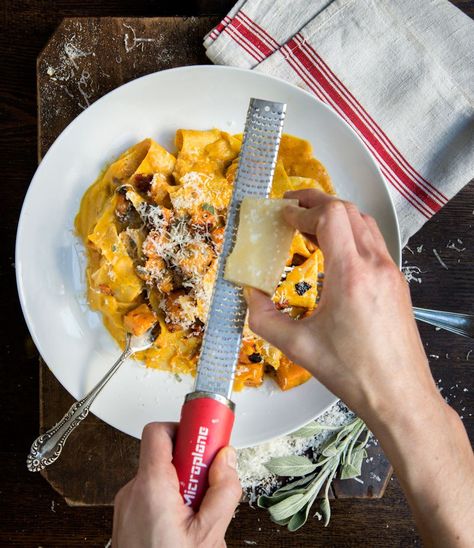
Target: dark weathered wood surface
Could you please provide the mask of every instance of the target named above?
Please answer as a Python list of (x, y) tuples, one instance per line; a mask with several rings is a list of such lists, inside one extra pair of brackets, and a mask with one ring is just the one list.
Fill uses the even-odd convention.
[[(37, 68), (38, 90), (38, 152), (41, 159), (58, 135), (84, 108), (114, 88), (142, 75), (182, 65), (203, 64), (206, 60), (201, 44), (203, 35), (219, 21), (216, 17), (166, 18), (91, 18), (67, 19), (63, 21), (38, 58)], [(72, 434), (59, 461), (53, 466), (43, 471), (43, 475), (70, 505), (111, 505), (118, 489), (133, 477), (137, 467), (139, 448), (139, 441), (112, 428), (91, 414), (81, 428)], [(40, 379), (40, 431), (44, 431), (58, 420), (73, 401), (42, 361)]]
[[(109, 91), (131, 79), (144, 74), (176, 66), (206, 62), (201, 46), (202, 37), (215, 23), (215, 19), (206, 17), (185, 18), (85, 18), (64, 20), (40, 55), (37, 62), (39, 127), (38, 146), (39, 157), (44, 156), (50, 145), (69, 122), (87, 106)], [(74, 437), (66, 446), (65, 452), (56, 464), (41, 473), (71, 505), (97, 505), (112, 504), (116, 492), (133, 474), (137, 464), (139, 446), (136, 440), (118, 432), (91, 415), (85, 422), (86, 428), (74, 433)], [(339, 498), (361, 497), (376, 498), (382, 496), (391, 475), (391, 467), (378, 445), (371, 448), (372, 461), (363, 468), (362, 483), (354, 480), (335, 481), (334, 495)], [(43, 363), (40, 378), (40, 431), (44, 432), (59, 419), (73, 401)], [(179, 40), (182, 47), (175, 47)]]
[(164, 17), (160, 18), (86, 18), (64, 19), (39, 56), (37, 64), (38, 113), (39, 117), (38, 152), (43, 155), (61, 132), (82, 110), (113, 89), (131, 80), (150, 73), (179, 66), (209, 63), (202, 46), (203, 36), (220, 20), (215, 17)]
[[(14, 275), (14, 244), (17, 221), (23, 198), (37, 165), (35, 59), (63, 16), (142, 16), (216, 14), (221, 16), (233, 5), (233, 0), (205, 0), (178, 3), (168, 2), (152, 3), (147, 0), (61, 1), (41, 0), (5, 1), (0, 12), (1, 31), (0, 36), (0, 151), (3, 170), (3, 198), (1, 202), (0, 229), (2, 236), (0, 271), (0, 349), (1, 355), (0, 412), (2, 428), (0, 500), (0, 546), (105, 546), (110, 536), (112, 513), (110, 508), (70, 508), (39, 475), (28, 474), (25, 467), (25, 456), (38, 428), (38, 357), (29, 337), (18, 303)], [(294, 536), (270, 523), (265, 513), (242, 506), (228, 531), (228, 546), (246, 546), (245, 541), (253, 541), (259, 546), (393, 546), (420, 545), (413, 521), (397, 480), (393, 477), (382, 500), (346, 500), (333, 502), (333, 518), (330, 527), (324, 530), (315, 519)], [(473, 312), (472, 292), (474, 273), (474, 240), (472, 227), (474, 220), (474, 185), (470, 184), (412, 239), (404, 255), (405, 262), (420, 267), (422, 283), (411, 282), (414, 305)], [(450, 402), (461, 415), (472, 439), (474, 432), (472, 415), (474, 407), (472, 372), (474, 346), (472, 342), (421, 324), (420, 329), (434, 375)], [(457, 0), (456, 4), (472, 17), (474, 9), (473, 0)], [(433, 249), (437, 250), (449, 268), (444, 269), (434, 256)], [(447, 247), (450, 242), (455, 244), (463, 252)]]

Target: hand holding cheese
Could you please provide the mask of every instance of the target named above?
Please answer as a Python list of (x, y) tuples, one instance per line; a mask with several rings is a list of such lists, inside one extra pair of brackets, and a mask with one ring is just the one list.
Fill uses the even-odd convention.
[(285, 206), (298, 204), (298, 200), (257, 198), (248, 196), (244, 198), (241, 205), (239, 226), (235, 245), (227, 260), (224, 278), (238, 285), (254, 287), (269, 295), (273, 294), (280, 280), (284, 267), (289, 255), (291, 243), (295, 232), (294, 228), (287, 224), (282, 215)]
[(415, 322), (407, 283), (390, 256), (374, 219), (359, 212), (356, 206), (315, 190), (303, 190), (284, 195), (299, 200), (299, 207), (285, 208), (284, 215), (288, 222), (319, 245), (325, 257), (324, 288), (319, 305), (311, 316), (295, 321), (275, 308), (273, 301), (259, 291), (251, 290), (248, 295), (250, 329), (280, 349), (287, 356), (310, 371), (364, 419), (381, 444), (395, 471), (413, 509), (415, 518), (427, 544), (431, 546), (472, 546), (474, 527), (472, 516), (472, 503), (474, 491), (474, 457), (462, 422), (440, 395), (433, 380)]

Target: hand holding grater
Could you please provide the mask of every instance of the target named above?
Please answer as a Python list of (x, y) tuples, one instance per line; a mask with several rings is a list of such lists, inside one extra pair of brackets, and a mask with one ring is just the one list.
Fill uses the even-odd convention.
[(218, 261), (217, 275), (210, 306), (198, 366), (194, 392), (187, 395), (181, 413), (180, 423), (175, 444), (173, 460), (179, 480), (181, 493), (187, 506), (197, 510), (206, 491), (208, 479), (208, 469), (218, 451), (229, 443), (234, 417), (234, 403), (230, 400), (246, 312), (246, 305), (241, 288), (223, 279), (225, 264), (234, 244), (237, 231), (240, 202), (246, 196), (267, 197), (272, 183), (286, 109), (286, 104), (252, 98), (248, 110), (243, 141), (231, 202), (229, 207), (222, 251)]

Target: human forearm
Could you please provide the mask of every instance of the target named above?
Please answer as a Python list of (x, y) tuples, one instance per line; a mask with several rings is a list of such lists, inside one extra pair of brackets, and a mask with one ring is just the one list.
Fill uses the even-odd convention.
[(422, 393), (400, 393), (392, 403), (387, 402), (383, 410), (370, 410), (364, 418), (378, 439), (392, 464), (413, 511), (418, 526), (427, 544), (435, 546), (471, 546), (474, 535), (474, 525), (472, 505), (472, 494), (474, 490), (474, 458), (468, 437), (460, 419), (435, 390), (424, 389)]
[(379, 439), (399, 478), (410, 502), (421, 530), (429, 544), (444, 546), (466, 546), (474, 537), (474, 519), (469, 519), (474, 491), (474, 463), (469, 441), (460, 420), (439, 395), (432, 377), (413, 314), (408, 285), (391, 258), (375, 221), (359, 212), (355, 206), (315, 191), (288, 192), (285, 197), (298, 199), (300, 207), (288, 207), (285, 211), (286, 221), (319, 245), (324, 255), (325, 267), (324, 288), (318, 306), (312, 315), (297, 322), (277, 311), (270, 299), (257, 291), (247, 292), (250, 328), (309, 371), (360, 416)]

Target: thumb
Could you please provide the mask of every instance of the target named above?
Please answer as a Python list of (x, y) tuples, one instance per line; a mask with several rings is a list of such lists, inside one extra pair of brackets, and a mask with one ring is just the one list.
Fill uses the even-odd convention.
[(198, 519), (201, 525), (205, 528), (213, 531), (216, 536), (224, 538), (225, 533), (242, 495), (242, 491), (236, 468), (237, 464), (237, 456), (234, 447), (224, 447), (216, 456), (209, 470), (209, 486), (200, 507), (198, 515)]
[(244, 295), (247, 302), (249, 313), (249, 326), (252, 331), (282, 351), (290, 358), (295, 355), (295, 351), (298, 350), (300, 337), (304, 331), (303, 322), (297, 321), (277, 310), (272, 300), (265, 293), (253, 288), (244, 288)]

